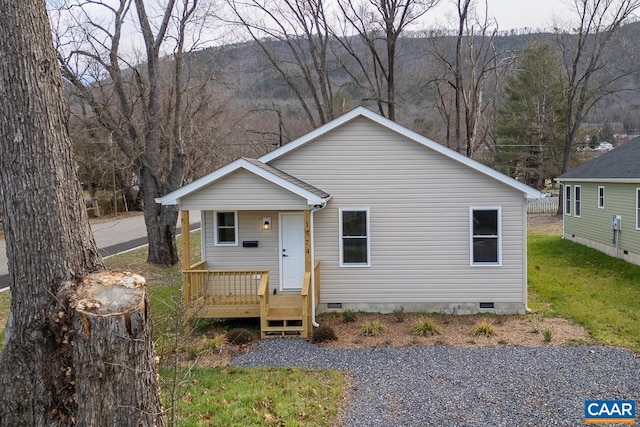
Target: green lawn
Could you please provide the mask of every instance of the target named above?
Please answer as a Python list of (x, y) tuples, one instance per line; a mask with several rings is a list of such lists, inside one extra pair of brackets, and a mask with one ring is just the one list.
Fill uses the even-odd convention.
[[(328, 370), (311, 370), (296, 368), (248, 368), (226, 367), (225, 368), (185, 370), (181, 373), (186, 380), (187, 384), (177, 402), (176, 408), (179, 414), (180, 426), (328, 426), (336, 425), (339, 404), (345, 384), (344, 376), (340, 372)], [(165, 393), (165, 405), (168, 406), (168, 397)]]
[(560, 316), (571, 320), (585, 327), (597, 342), (608, 345), (623, 346), (640, 353), (640, 267), (608, 256), (600, 252), (563, 239), (558, 236), (530, 233), (528, 240), (529, 306), (535, 311), (539, 311), (550, 316)]

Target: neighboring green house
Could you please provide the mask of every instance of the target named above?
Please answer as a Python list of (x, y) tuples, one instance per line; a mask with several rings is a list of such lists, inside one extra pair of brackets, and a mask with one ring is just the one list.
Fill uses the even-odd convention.
[(563, 237), (633, 263), (640, 265), (640, 136), (603, 155), (556, 178), (564, 187), (564, 206)]

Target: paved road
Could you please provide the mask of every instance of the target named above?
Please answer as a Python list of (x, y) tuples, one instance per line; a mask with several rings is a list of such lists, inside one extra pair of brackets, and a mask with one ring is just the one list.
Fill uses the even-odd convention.
[[(144, 218), (141, 216), (125, 217), (114, 219), (96, 220), (92, 221), (91, 226), (99, 251), (103, 257), (108, 256), (147, 244), (146, 229), (144, 223)], [(8, 286), (8, 271), (5, 240), (0, 240), (0, 292)], [(193, 210), (190, 214), (190, 229), (192, 230), (200, 227), (200, 213)], [(180, 218), (177, 223), (180, 224)]]

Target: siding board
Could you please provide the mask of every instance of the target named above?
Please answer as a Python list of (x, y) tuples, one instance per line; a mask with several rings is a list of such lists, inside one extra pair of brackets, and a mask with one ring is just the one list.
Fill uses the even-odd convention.
[(243, 169), (241, 169), (215, 183), (189, 195), (180, 201), (181, 209), (202, 210), (269, 210), (273, 209), (290, 210), (296, 210), (307, 209), (307, 203), (305, 199)]
[[(274, 166), (327, 192), (333, 197), (326, 208), (315, 213), (315, 256), (321, 263), (321, 302), (364, 303), (440, 302), (461, 303), (489, 301), (526, 304), (525, 248), (523, 237), (525, 199), (522, 193), (444, 156), (363, 118), (358, 118), (324, 135), (319, 139), (270, 162)], [(469, 206), (480, 207), (502, 207), (502, 267), (470, 267), (470, 249)], [(339, 268), (339, 248), (338, 210), (345, 207), (370, 209), (371, 267)]]

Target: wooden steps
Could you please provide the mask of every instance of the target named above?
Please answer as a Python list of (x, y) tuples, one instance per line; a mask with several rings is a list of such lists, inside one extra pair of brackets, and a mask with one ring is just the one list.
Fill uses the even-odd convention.
[(282, 294), (269, 296), (269, 303), (266, 309), (263, 320), (261, 330), (261, 334), (263, 338), (271, 337), (292, 336), (305, 336), (305, 328), (303, 318), (302, 297), (298, 294)]

